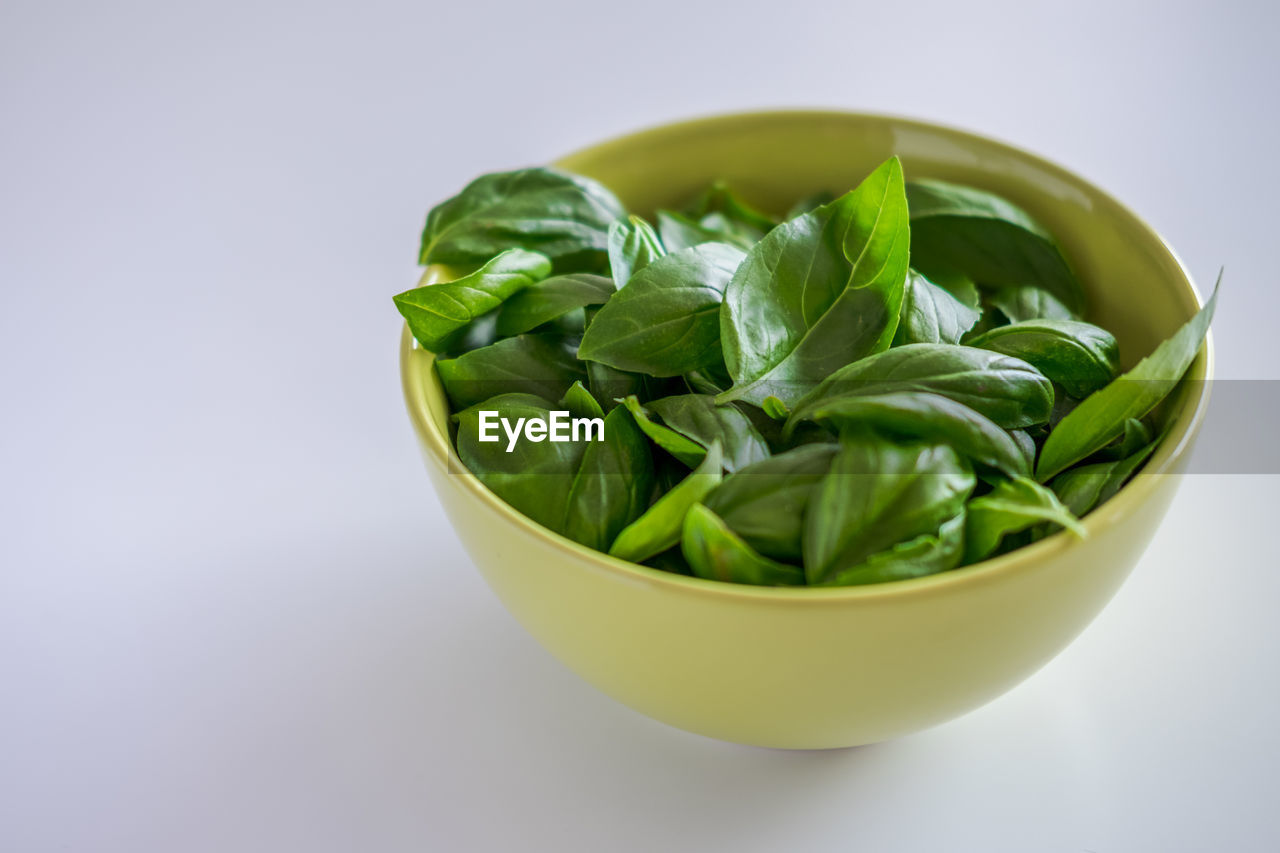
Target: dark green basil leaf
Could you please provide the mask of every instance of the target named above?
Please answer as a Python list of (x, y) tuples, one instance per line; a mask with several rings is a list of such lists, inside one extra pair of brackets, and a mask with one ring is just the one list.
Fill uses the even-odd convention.
[(903, 580), (935, 574), (956, 568), (963, 562), (965, 515), (963, 509), (958, 515), (941, 523), (937, 532), (924, 534), (872, 555), (859, 564), (838, 570), (822, 582), (821, 586), (852, 586)]
[(1114, 379), (1118, 370), (1119, 358), (1118, 344), (1112, 334), (1097, 326), (1079, 321), (1042, 319), (1016, 323), (992, 329), (968, 340), (969, 346), (990, 350), (1020, 359), (1032, 365), (1050, 379), (1062, 386), (1072, 397), (1083, 398)]
[(894, 346), (915, 343), (933, 343), (958, 344), (964, 334), (978, 322), (982, 312), (965, 304), (945, 289), (934, 284), (915, 271), (910, 271), (907, 277), (899, 324), (894, 341)]
[(654, 481), (654, 467), (647, 440), (626, 411), (615, 408), (604, 420), (604, 440), (590, 442), (583, 455), (569, 494), (561, 528), (568, 538), (600, 551), (607, 550), (619, 532), (640, 517), (648, 507)]
[(828, 205), (776, 227), (750, 250), (725, 292), (724, 309), (720, 318), (725, 361), (735, 384), (719, 401), (744, 400), (758, 404), (771, 395), (789, 404), (833, 370), (889, 346), (897, 326), (908, 265), (909, 229), (901, 166), (896, 156), (875, 170), (859, 187)]
[(1011, 477), (1029, 475), (1027, 460), (1012, 437), (992, 421), (970, 408), (938, 394), (919, 392), (899, 392), (874, 395), (839, 397), (812, 408), (806, 415), (813, 420), (842, 429), (851, 426), (865, 426), (896, 434), (945, 443), (975, 462)]
[(1034, 470), (1034, 466), (1037, 452), (1037, 445), (1034, 439), (1026, 430), (1018, 429), (1013, 429), (1008, 432), (1019, 448), (1027, 462), (1027, 470)]
[(667, 253), (659, 237), (646, 220), (633, 215), (624, 220), (618, 220), (611, 225), (608, 234), (608, 252), (612, 277), (618, 288), (625, 285), (634, 273), (642, 269), (655, 259)]
[(874, 555), (921, 536), (936, 534), (944, 522), (960, 514), (976, 482), (973, 473), (952, 449), (944, 444), (891, 441), (866, 432), (845, 433), (831, 468), (810, 497), (804, 523), (803, 553), (808, 583), (822, 584), (843, 571), (858, 566)]
[(1045, 289), (1029, 285), (999, 287), (986, 295), (986, 299), (1012, 323), (1018, 323), (1036, 320), (1076, 320), (1080, 318), (1058, 299)]
[(1082, 539), (1087, 535), (1083, 527), (1072, 513), (1060, 503), (1054, 492), (1028, 478), (1020, 477), (1000, 482), (990, 493), (969, 501), (965, 537), (965, 563), (971, 563), (984, 559), (996, 551), (1003, 537), (1046, 521), (1069, 529)]
[(499, 417), (509, 419), (514, 425), (519, 418), (547, 421), (555, 406), (546, 399), (529, 394), (511, 393), (498, 395), (459, 412), (453, 416), (458, 425), (456, 446), (461, 462), (500, 498), (521, 513), (555, 532), (562, 533), (565, 511), (577, 472), (589, 442), (517, 441), (509, 452), (510, 443), (500, 427), (496, 431), (499, 440), (480, 442), (479, 437), (479, 411), (497, 411)]
[(587, 378), (583, 366), (575, 357), (572, 345), (561, 338), (541, 335), (522, 335), (505, 339), (454, 358), (437, 360), (435, 364), (452, 407), (456, 411), (504, 393), (526, 393), (553, 400), (561, 398), (576, 381)]
[(770, 456), (768, 445), (746, 414), (733, 405), (717, 406), (713, 397), (701, 394), (689, 394), (656, 399), (646, 405), (664, 421), (665, 425), (703, 448), (708, 448), (718, 440), (723, 450), (723, 464), (726, 471), (731, 473)]
[(1050, 234), (1024, 211), (1002, 198), (975, 188), (931, 180), (920, 180), (907, 184), (907, 195), (911, 210), (912, 264), (926, 275), (958, 271), (983, 284), (995, 286), (1013, 286), (1033, 284), (1048, 290), (1073, 312), (1082, 313), (1084, 306), (1083, 291)]
[(551, 277), (535, 283), (508, 298), (498, 309), (496, 319), (496, 333), (505, 337), (526, 333), (581, 308), (605, 303), (615, 291), (614, 282), (607, 277), (584, 273), (577, 273)]
[(1130, 418), (1140, 418), (1153, 409), (1176, 386), (1199, 352), (1215, 309), (1218, 289), (1215, 284), (1214, 292), (1203, 309), (1132, 369), (1084, 400), (1053, 429), (1042, 448), (1037, 469), (1037, 479), (1043, 482), (1103, 447), (1124, 430), (1125, 424)]
[(738, 536), (712, 511), (701, 504), (694, 504), (684, 518), (681, 542), (682, 552), (694, 575), (711, 580), (758, 585), (803, 585), (805, 581), (804, 571), (798, 567), (777, 562), (759, 554)]
[(866, 357), (834, 372), (796, 404), (789, 421), (791, 425), (810, 417), (812, 411), (840, 398), (912, 391), (927, 392), (940, 395), (967, 406), (1006, 429), (1027, 427), (1048, 421), (1053, 405), (1054, 394), (1051, 382), (1033, 366), (1019, 359), (972, 347), (941, 344), (908, 344)]
[(674, 547), (641, 562), (643, 565), (671, 573), (688, 576), (692, 576), (693, 572), (684, 557), (679, 547)]
[(707, 451), (705, 447), (671, 428), (653, 421), (648, 412), (635, 395), (629, 395), (622, 400), (623, 405), (629, 410), (637, 425), (653, 442), (690, 468), (697, 467), (703, 460)]
[(621, 370), (639, 372), (660, 377), (680, 375), (721, 361), (719, 311), (724, 288), (743, 257), (742, 251), (724, 244), (708, 243), (660, 257), (632, 276), (631, 281), (598, 310), (583, 336), (577, 355), (584, 360), (601, 362)]
[(478, 265), (510, 248), (522, 248), (536, 251), (553, 259), (557, 272), (592, 271), (604, 261), (609, 225), (626, 213), (612, 193), (594, 180), (548, 168), (531, 168), (511, 172), (487, 174), (471, 182), (460, 193), (430, 210), (422, 236), (420, 264)]
[(721, 480), (722, 461), (720, 447), (716, 443), (707, 453), (701, 464), (673, 488), (665, 493), (642, 515), (619, 533), (608, 552), (612, 556), (635, 562), (646, 560), (674, 546), (679, 542), (685, 516), (693, 505), (700, 502)]
[(413, 335), (423, 347), (434, 353), (442, 353), (458, 331), (476, 318), (500, 306), (506, 300), (551, 273), (551, 262), (546, 256), (516, 248), (503, 252), (472, 273), (452, 281), (435, 283), (407, 291), (394, 297), (395, 305), (407, 322)]
[(838, 446), (834, 444), (812, 444), (796, 448), (757, 462), (728, 477), (705, 498), (704, 503), (722, 518), (735, 533), (763, 555), (780, 560), (799, 561), (802, 555), (801, 545), (804, 515), (812, 490), (829, 470)]

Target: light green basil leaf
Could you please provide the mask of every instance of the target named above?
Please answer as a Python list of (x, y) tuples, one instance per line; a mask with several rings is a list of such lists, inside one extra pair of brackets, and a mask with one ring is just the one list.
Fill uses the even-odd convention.
[(720, 320), (725, 361), (735, 384), (718, 401), (744, 400), (758, 404), (771, 395), (790, 405), (818, 381), (841, 366), (889, 347), (897, 326), (907, 269), (910, 237), (901, 166), (896, 156), (875, 170), (859, 187), (832, 203), (774, 228), (750, 250), (727, 288)]
[(600, 551), (607, 550), (619, 532), (640, 517), (648, 506), (654, 482), (654, 469), (648, 441), (625, 410), (615, 409), (604, 418), (604, 441), (590, 441), (583, 455), (568, 496), (561, 529), (568, 538)]
[(801, 568), (774, 561), (758, 553), (738, 536), (711, 510), (701, 504), (694, 504), (684, 517), (681, 541), (682, 552), (694, 575), (707, 579), (736, 583), (772, 586), (805, 584), (805, 575)]
[(712, 228), (681, 214), (659, 209), (656, 215), (659, 235), (668, 252), (675, 252), (706, 243), (726, 243), (737, 247), (745, 251), (758, 241), (754, 238), (738, 233)]
[(633, 215), (624, 220), (618, 220), (611, 225), (608, 234), (608, 247), (611, 275), (618, 288), (624, 286), (635, 273), (666, 252), (658, 235), (648, 223), (640, 217)]
[(642, 515), (618, 534), (608, 553), (621, 559), (639, 562), (650, 558), (676, 545), (680, 539), (685, 516), (693, 505), (700, 502), (721, 480), (722, 461), (720, 447), (716, 443), (707, 453), (701, 464), (673, 488), (665, 493)]
[(1216, 284), (1213, 295), (1198, 313), (1132, 369), (1084, 400), (1058, 423), (1049, 435), (1042, 449), (1037, 469), (1037, 478), (1042, 482), (1100, 449), (1123, 431), (1127, 420), (1144, 416), (1175, 388), (1200, 350), (1214, 313), (1218, 291)]
[(1157, 438), (1116, 460), (1073, 467), (1055, 476), (1050, 482), (1050, 486), (1064, 505), (1077, 516), (1082, 516), (1113, 497), (1145, 462), (1161, 441)]
[(1119, 363), (1118, 343), (1110, 333), (1095, 325), (1079, 321), (1042, 319), (1020, 322), (992, 329), (969, 340), (968, 346), (990, 350), (1020, 359), (1032, 365), (1050, 379), (1063, 387), (1071, 397), (1084, 398), (1116, 377)]
[(1024, 211), (1001, 197), (975, 188), (931, 180), (920, 180), (907, 184), (907, 195), (911, 209), (912, 264), (926, 275), (958, 271), (980, 283), (992, 286), (1036, 285), (1049, 291), (1077, 315), (1085, 308), (1083, 291), (1049, 232)]
[(878, 430), (947, 444), (976, 463), (1011, 477), (1030, 475), (1027, 460), (1012, 437), (992, 421), (970, 408), (938, 394), (919, 392), (898, 392), (874, 395), (838, 397), (812, 408), (806, 415), (814, 421), (841, 429), (852, 426), (872, 427)]
[(586, 378), (584, 367), (575, 357), (572, 345), (560, 337), (539, 335), (522, 335), (501, 340), (489, 346), (473, 350), (455, 358), (436, 360), (435, 365), (452, 407), (456, 411), (504, 393), (526, 393), (554, 400), (561, 398), (576, 381)]
[(1033, 366), (1019, 359), (977, 348), (942, 344), (908, 344), (869, 356), (835, 371), (797, 403), (790, 416), (789, 425), (808, 418), (814, 410), (840, 398), (912, 391), (927, 392), (940, 395), (967, 406), (1006, 429), (1027, 427), (1048, 421), (1053, 406), (1054, 394), (1051, 382)]
[(722, 181), (717, 181), (702, 193), (685, 212), (705, 226), (722, 233), (734, 233), (755, 243), (777, 224), (771, 217), (757, 210), (743, 200)]
[(603, 418), (606, 414), (600, 404), (580, 381), (575, 381), (560, 401), (560, 406), (564, 409), (570, 411), (573, 416), (582, 418), (593, 417)]
[(988, 494), (973, 499), (968, 503), (965, 542), (965, 562), (970, 563), (979, 561), (994, 553), (1004, 537), (1046, 521), (1069, 529), (1083, 539), (1087, 534), (1078, 520), (1058, 499), (1053, 491), (1028, 478), (1019, 477), (1001, 482)]
[(690, 468), (700, 465), (706, 454), (707, 448), (669, 427), (654, 421), (635, 395), (629, 395), (622, 400), (623, 405), (629, 410), (637, 425), (654, 443)]
[(444, 352), (457, 332), (476, 318), (500, 306), (506, 300), (551, 273), (551, 262), (546, 256), (516, 248), (503, 252), (472, 273), (452, 281), (435, 283), (407, 291), (394, 297), (394, 303), (407, 322), (413, 335), (423, 347), (434, 353)]
[(972, 472), (955, 451), (945, 444), (893, 441), (863, 431), (844, 433), (830, 470), (810, 497), (804, 523), (803, 552), (808, 583), (821, 585), (843, 570), (857, 566), (872, 556), (923, 535), (936, 534), (943, 522), (960, 514), (976, 482)]
[(678, 375), (721, 362), (719, 311), (724, 288), (743, 257), (742, 251), (724, 244), (708, 243), (660, 257), (631, 277), (631, 281), (599, 309), (584, 333), (578, 352), (580, 359), (604, 363), (618, 369), (662, 377)]
[(576, 273), (551, 277), (532, 284), (509, 298), (498, 308), (496, 319), (496, 333), (504, 337), (526, 333), (584, 307), (605, 303), (615, 291), (614, 282), (607, 277), (584, 273)]
[(923, 534), (868, 557), (861, 563), (838, 570), (822, 582), (821, 586), (850, 586), (904, 580), (948, 571), (962, 564), (964, 552), (965, 515), (963, 509), (958, 515), (941, 523), (937, 532)]
[(744, 468), (728, 477), (705, 498), (705, 505), (719, 515), (732, 530), (752, 547), (765, 556), (786, 561), (800, 561), (804, 514), (812, 491), (828, 472), (837, 449), (836, 444), (809, 444), (762, 460)]
[(907, 277), (899, 324), (893, 346), (915, 343), (931, 343), (958, 344), (964, 334), (978, 322), (981, 312), (959, 300), (947, 290), (933, 283), (915, 271), (910, 271)]
[(532, 168), (509, 172), (487, 174), (471, 182), (459, 194), (434, 207), (428, 215), (421, 242), (419, 263), (476, 266), (513, 247), (534, 250), (552, 259), (557, 272), (594, 271), (605, 260), (608, 227), (626, 212), (610, 191), (591, 179), (549, 168)]

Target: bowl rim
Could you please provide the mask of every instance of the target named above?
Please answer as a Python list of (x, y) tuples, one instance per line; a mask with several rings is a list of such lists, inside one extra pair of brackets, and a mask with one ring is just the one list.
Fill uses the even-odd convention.
[[(745, 585), (672, 573), (617, 558), (575, 542), (535, 522), (500, 499), (461, 463), (448, 437), (437, 429), (426, 397), (423, 373), (434, 364), (434, 356), (419, 347), (406, 325), (402, 324), (399, 358), (403, 392), (412, 423), (430, 462), (458, 481), (493, 512), (592, 569), (617, 576), (621, 580), (654, 584), (679, 592), (717, 597), (816, 605), (891, 597), (916, 597), (942, 593), (958, 586), (992, 583), (1055, 555), (1086, 546), (1084, 541), (1064, 530), (1005, 554), (937, 574), (867, 585), (835, 587)], [(889, 121), (992, 146), (1022, 158), (1068, 182), (1084, 185), (1102, 201), (1133, 221), (1147, 237), (1168, 252), (1197, 311), (1205, 302), (1184, 261), (1154, 228), (1125, 205), (1083, 177), (1033, 153), (997, 139), (943, 124), (889, 114), (840, 110), (780, 109), (723, 113), (665, 123), (618, 135), (555, 159), (553, 166), (569, 162), (583, 155), (635, 143), (649, 137), (686, 133), (716, 124), (781, 119), (819, 119)], [(1130, 516), (1155, 492), (1158, 476), (1177, 476), (1207, 411), (1214, 365), (1213, 337), (1211, 331), (1183, 379), (1192, 381), (1191, 392), (1177, 413), (1172, 428), (1141, 470), (1107, 502), (1080, 518), (1090, 538)]]

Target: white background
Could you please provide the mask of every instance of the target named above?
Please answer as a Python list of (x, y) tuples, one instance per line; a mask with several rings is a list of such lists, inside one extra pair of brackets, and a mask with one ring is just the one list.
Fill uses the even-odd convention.
[(638, 3), (492, 2), (422, 3), (84, 3), (8, 0), (0, 7), (0, 770), (0, 850), (129, 853), (530, 850), (1254, 851), (1280, 848), (1276, 795), (1279, 553), (1274, 476), (1189, 477), (1159, 536), (1122, 592), (1076, 644), (1018, 690), (957, 722), (894, 743), (829, 753), (787, 753), (727, 745), (669, 729), (611, 702), (561, 668), (513, 623), (470, 567), (428, 486), (400, 401), (395, 354), (400, 325), (389, 296), (413, 284), (417, 236), (425, 210), (477, 173), (535, 163), (611, 135), (661, 121), (748, 107), (825, 106), (890, 112), (950, 123), (1008, 140), (1056, 160), (1114, 192), (1163, 232), (1203, 283), (1228, 268), (1215, 330), (1221, 377), (1277, 379), (1276, 199), (1280, 186), (1274, 3)]

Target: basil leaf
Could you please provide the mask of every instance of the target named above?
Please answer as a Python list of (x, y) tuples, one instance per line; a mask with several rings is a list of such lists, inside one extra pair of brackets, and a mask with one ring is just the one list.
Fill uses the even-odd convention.
[(583, 385), (581, 381), (575, 381), (560, 401), (560, 406), (569, 411), (575, 417), (605, 417), (605, 413), (600, 404)]
[(394, 297), (394, 303), (407, 322), (413, 335), (423, 347), (434, 353), (441, 353), (456, 333), (477, 317), (498, 307), (507, 299), (550, 273), (552, 264), (546, 256), (520, 249), (511, 249), (500, 254), (472, 273), (452, 281), (438, 283), (412, 289)]
[(1059, 474), (1050, 481), (1050, 486), (1064, 505), (1077, 516), (1082, 516), (1111, 498), (1123, 487), (1149, 457), (1161, 440), (1157, 438), (1138, 448), (1120, 459), (1074, 467)]
[(837, 370), (797, 403), (790, 417), (789, 425), (810, 417), (812, 412), (838, 399), (887, 393), (919, 391), (941, 395), (969, 407), (1004, 428), (1020, 428), (1046, 422), (1052, 410), (1054, 394), (1051, 382), (1033, 366), (1019, 359), (972, 347), (937, 344), (908, 344), (872, 355)]
[(661, 417), (666, 426), (704, 448), (708, 448), (718, 440), (723, 450), (723, 464), (726, 471), (731, 473), (770, 456), (770, 451), (766, 441), (756, 429), (747, 415), (734, 406), (717, 406), (713, 397), (701, 394), (689, 394), (652, 400), (647, 406)]
[(677, 544), (680, 540), (684, 519), (691, 506), (701, 501), (706, 494), (720, 482), (722, 465), (720, 447), (716, 443), (707, 453), (701, 464), (673, 488), (665, 493), (642, 515), (619, 533), (608, 552), (612, 556), (635, 562), (643, 561)]
[(658, 231), (662, 242), (668, 252), (675, 252), (706, 243), (724, 243), (735, 246), (745, 251), (758, 242), (755, 238), (706, 226), (684, 215), (660, 209), (657, 213)]
[(1198, 313), (1132, 369), (1084, 400), (1053, 429), (1042, 448), (1036, 478), (1042, 482), (1100, 449), (1122, 432), (1127, 420), (1144, 416), (1174, 389), (1199, 352), (1215, 310), (1218, 288), (1216, 284), (1212, 296)]
[(682, 552), (694, 575), (711, 580), (758, 585), (803, 585), (805, 581), (804, 571), (798, 567), (777, 562), (759, 554), (738, 536), (711, 510), (701, 504), (694, 504), (684, 518), (681, 542)]
[(945, 443), (975, 462), (1011, 477), (1031, 474), (1027, 461), (1014, 439), (992, 421), (970, 408), (938, 394), (919, 392), (899, 392), (874, 395), (839, 397), (813, 407), (807, 414), (812, 420), (839, 428), (865, 426), (905, 436)]
[(662, 377), (678, 375), (721, 362), (719, 311), (724, 288), (744, 256), (737, 248), (713, 242), (659, 257), (640, 271), (599, 309), (584, 333), (578, 353), (580, 359), (605, 363), (615, 368)]
[(923, 535), (936, 534), (942, 524), (960, 513), (976, 482), (973, 474), (955, 452), (945, 444), (891, 441), (866, 432), (844, 434), (830, 471), (811, 495), (805, 519), (803, 546), (805, 571), (810, 584), (821, 584), (846, 569), (860, 565), (871, 556)]
[(935, 343), (958, 344), (962, 336), (978, 322), (982, 312), (963, 303), (949, 292), (914, 271), (909, 271), (906, 282), (899, 324), (894, 340), (894, 346), (915, 343)]
[(722, 181), (716, 181), (696, 199), (686, 211), (691, 217), (721, 232), (736, 233), (754, 242), (762, 238), (777, 223), (771, 217), (757, 210), (745, 202)]
[(906, 190), (911, 212), (912, 264), (926, 275), (936, 272), (958, 271), (983, 284), (1001, 286), (1034, 284), (1048, 290), (1073, 312), (1082, 313), (1084, 306), (1083, 291), (1050, 234), (1026, 212), (999, 196), (971, 187), (932, 180), (910, 181)]
[(654, 481), (654, 468), (648, 442), (627, 412), (615, 408), (604, 420), (604, 440), (589, 443), (584, 453), (568, 496), (561, 528), (567, 537), (596, 550), (605, 551), (612, 543), (619, 532), (640, 517), (647, 508)]
[(1097, 326), (1079, 321), (1042, 319), (1020, 322), (992, 329), (969, 340), (968, 345), (1018, 358), (1032, 365), (1050, 379), (1063, 387), (1072, 397), (1083, 398), (1114, 379), (1118, 371), (1119, 357), (1118, 345), (1112, 334)]
[(1009, 430), (1009, 435), (1013, 438), (1027, 463), (1027, 470), (1033, 470), (1037, 452), (1037, 444), (1030, 434), (1025, 430), (1019, 429)]
[(833, 370), (889, 346), (896, 329), (908, 265), (909, 229), (901, 166), (896, 156), (875, 170), (859, 187), (828, 205), (776, 227), (750, 250), (726, 289), (720, 321), (725, 361), (735, 384), (718, 401), (744, 400), (758, 404), (771, 395), (789, 404)]
[(549, 168), (532, 168), (509, 172), (487, 174), (471, 182), (460, 193), (431, 209), (423, 232), (419, 260), (420, 264), (477, 265), (510, 248), (523, 248), (539, 252), (553, 260), (557, 272), (592, 270), (602, 262), (607, 248), (607, 228), (626, 212), (612, 193), (594, 180)]
[(1073, 514), (1061, 504), (1053, 491), (1028, 478), (1019, 477), (999, 482), (991, 492), (970, 501), (968, 505), (965, 538), (965, 562), (970, 563), (984, 559), (996, 551), (1005, 535), (1024, 530), (1045, 521), (1067, 528), (1083, 539), (1088, 534)]
[(452, 407), (456, 411), (504, 393), (528, 393), (548, 399), (560, 399), (576, 381), (586, 378), (583, 366), (574, 356), (573, 348), (563, 338), (540, 335), (522, 335), (505, 339), (454, 358), (436, 360), (435, 365)]
[(496, 333), (504, 337), (526, 333), (581, 308), (605, 303), (615, 291), (614, 283), (607, 277), (584, 273), (576, 273), (550, 277), (532, 284), (507, 299), (498, 309), (496, 319)]
[(648, 223), (640, 217), (632, 215), (625, 220), (616, 221), (610, 226), (608, 234), (608, 252), (612, 278), (619, 288), (625, 285), (635, 273), (666, 252), (658, 235)]
[(941, 523), (937, 532), (924, 534), (872, 555), (859, 564), (836, 571), (819, 585), (825, 586), (850, 586), (904, 580), (948, 571), (962, 565), (964, 550), (965, 514), (963, 510), (958, 515)]
[(653, 421), (646, 410), (635, 395), (629, 395), (621, 401), (632, 415), (637, 425), (653, 442), (690, 468), (698, 467), (706, 455), (706, 448), (671, 428)]
[(517, 441), (511, 451), (507, 450), (509, 442), (502, 429), (496, 430), (500, 440), (485, 442), (479, 441), (479, 414), (481, 410), (494, 411), (514, 424), (520, 418), (547, 421), (554, 406), (548, 400), (529, 394), (512, 393), (498, 395), (459, 412), (453, 418), (458, 423), (456, 446), (460, 460), (483, 484), (516, 510), (557, 533), (563, 533), (565, 511), (577, 471), (587, 448), (587, 442)]
[(757, 462), (734, 473), (707, 495), (704, 501), (745, 542), (765, 556), (786, 561), (800, 561), (804, 514), (812, 491), (828, 472), (837, 449), (835, 444), (812, 444), (793, 449)]
[(1029, 285), (1001, 287), (987, 294), (986, 299), (1012, 323), (1018, 323), (1035, 320), (1076, 320), (1081, 319), (1075, 313), (1050, 293), (1042, 288)]

